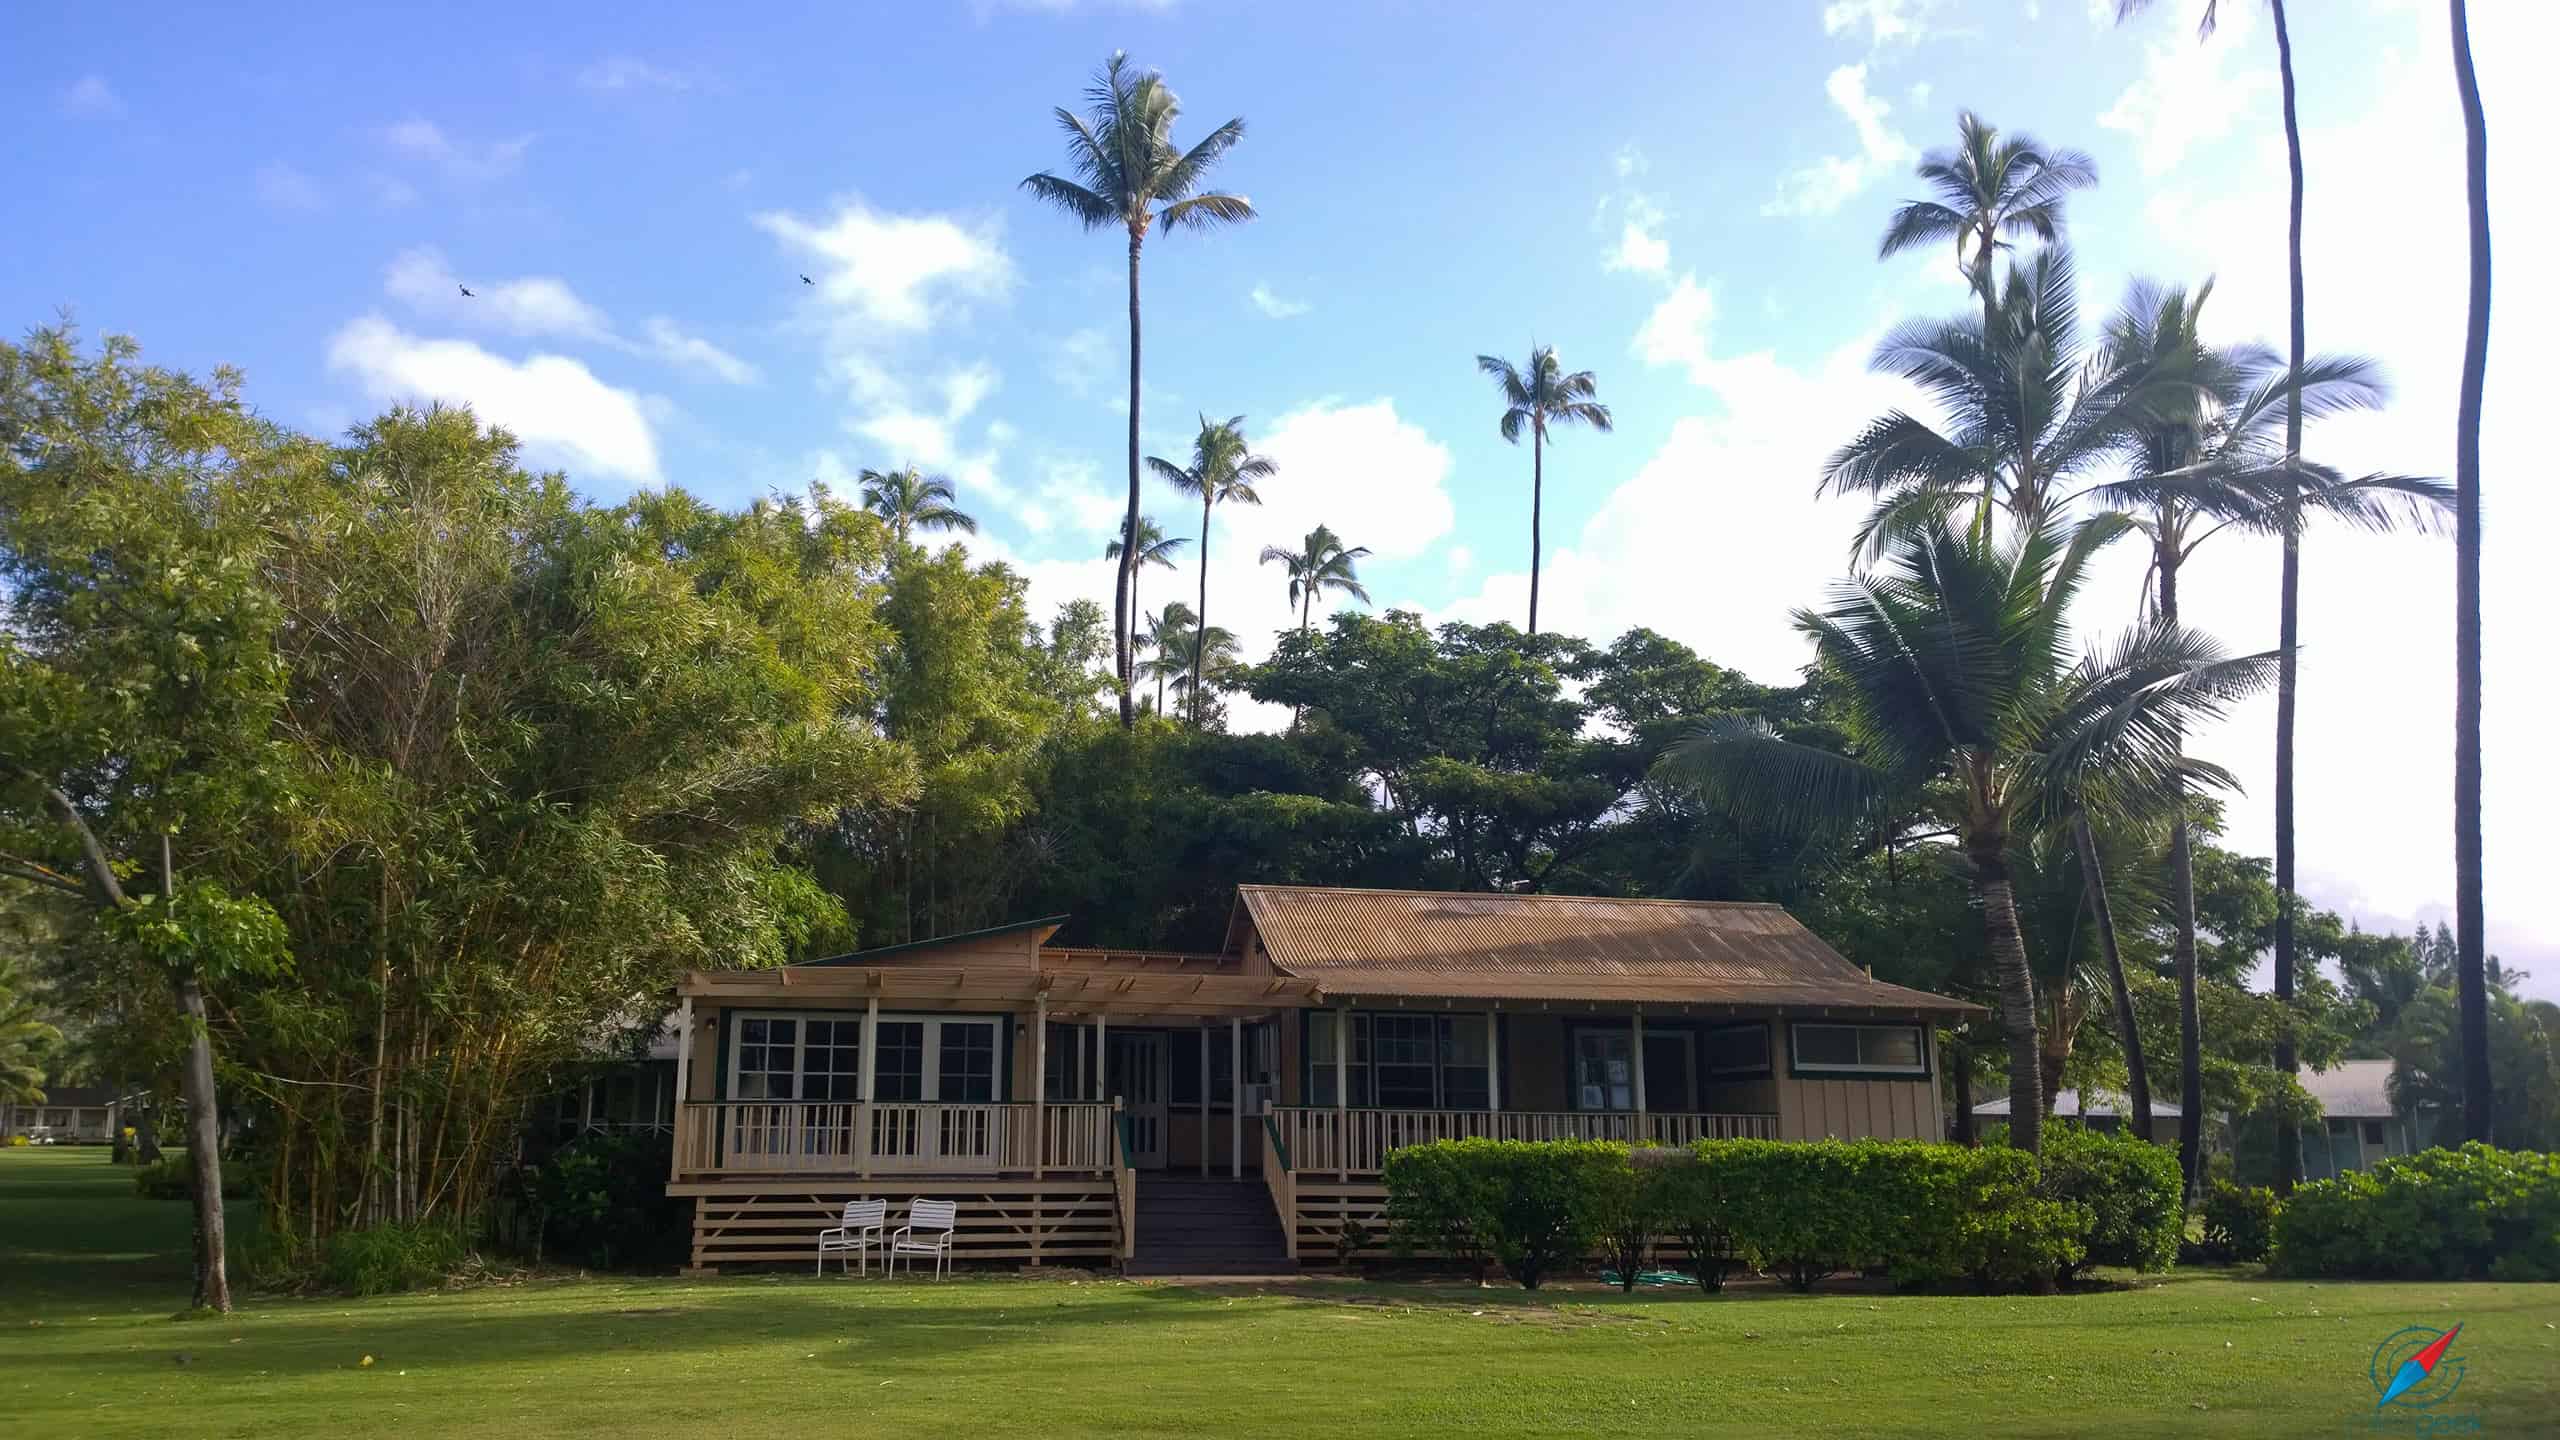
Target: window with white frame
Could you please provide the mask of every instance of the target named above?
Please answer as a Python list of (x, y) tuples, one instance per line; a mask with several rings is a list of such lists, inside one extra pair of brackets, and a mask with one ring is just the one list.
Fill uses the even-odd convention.
[(1799, 1022), (1789, 1025), (1792, 1069), (1801, 1074), (1826, 1073), (1896, 1076), (1915, 1076), (1928, 1074), (1926, 1037), (1921, 1026), (1909, 1024), (1848, 1024)]
[[(1487, 1109), (1491, 1099), (1492, 1019), (1482, 1014), (1359, 1013), (1351, 1015), (1351, 1049), (1346, 1066), (1351, 1105), (1401, 1109)], [(1307, 1015), (1307, 1104), (1334, 1106), (1337, 1071), (1336, 1030), (1339, 1012), (1309, 1011)]]
[[(862, 1020), (859, 1016), (746, 1013), (733, 1017), (728, 1095), (736, 1100), (852, 1102), (860, 1098)], [(1002, 1098), (1002, 1022), (992, 1017), (950, 1018), (882, 1015), (876, 1025), (875, 1098), (886, 1103), (992, 1103)]]

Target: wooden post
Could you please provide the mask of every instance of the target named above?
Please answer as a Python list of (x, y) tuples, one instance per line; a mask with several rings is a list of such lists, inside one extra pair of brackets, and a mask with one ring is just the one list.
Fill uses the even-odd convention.
[[(1034, 1083), (1033, 1168), (1035, 1179), (1045, 1177), (1046, 1143), (1046, 1078), (1047, 994), (1045, 989), (1036, 993), (1033, 1043)], [(1032, 1243), (1036, 1262), (1040, 1236), (1035, 1226)]]
[(1632, 1045), (1634, 1124), (1630, 1144), (1642, 1145), (1648, 1142), (1648, 1097), (1646, 1089), (1644, 1016), (1640, 1006), (1632, 1013), (1633, 1041)]
[(682, 1122), (687, 1102), (693, 1028), (693, 998), (688, 995), (681, 1000), (678, 1012), (678, 1031), (675, 1075), (676, 1091), (674, 1114), (676, 1118), (676, 1142), (671, 1154), (670, 1181), (680, 1177), (684, 1156), (686, 1127)]
[[(1094, 1092), (1097, 1099), (1107, 1094), (1107, 1016), (1097, 1010), (1094, 1019), (1094, 1053), (1093, 1062)], [(1112, 1097), (1116, 1110), (1118, 1097)]]
[(1199, 1163), (1201, 1176), (1206, 1179), (1211, 1173), (1210, 1154), (1208, 1150), (1211, 1108), (1211, 1063), (1210, 1048), (1211, 1018), (1203, 1015), (1199, 1022)]
[[(1502, 1107), (1500, 1080), (1499, 1012), (1490, 1011), (1484, 1016), (1488, 1054), (1488, 1111), (1497, 1117)], [(1497, 1120), (1492, 1122), (1497, 1132), (1500, 1124)]]
[(876, 1082), (876, 1062), (879, 1000), (876, 993), (868, 997), (861, 1033), (859, 1063), (859, 1091), (862, 1102), (859, 1113), (857, 1142), (858, 1170), (862, 1178), (869, 1179), (874, 1145)]
[[(1243, 1033), (1241, 1017), (1230, 1015), (1231, 1158), (1231, 1178), (1240, 1180), (1243, 1149)], [(1204, 1150), (1206, 1138), (1204, 1125)]]
[(1336, 1136), (1337, 1180), (1347, 1180), (1350, 1138), (1348, 1107), (1348, 1054), (1353, 1040), (1348, 1004), (1337, 1005), (1334, 1013), (1335, 1023), (1337, 1123)]

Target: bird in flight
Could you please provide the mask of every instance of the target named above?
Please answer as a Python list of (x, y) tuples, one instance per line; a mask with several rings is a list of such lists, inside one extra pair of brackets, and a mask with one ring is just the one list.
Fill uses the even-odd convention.
[(814, 285), (814, 281), (804, 273), (800, 273), (799, 278), (804, 285)]
[(470, 298), (476, 298), (476, 294), (465, 286), (457, 284), (457, 288), (463, 297)]

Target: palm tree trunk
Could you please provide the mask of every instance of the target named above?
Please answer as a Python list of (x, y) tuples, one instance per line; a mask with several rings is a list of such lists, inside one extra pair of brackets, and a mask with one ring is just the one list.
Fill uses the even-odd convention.
[(2147, 1140), (2154, 1138), (2151, 1094), (2134, 1005), (2119, 945), (2117, 929), (2092, 828), (2085, 814), (2076, 817), (2073, 830), (2086, 892), (2092, 904), (2109, 981), (2116, 1022), (2128, 1072), (2129, 1117), (2135, 1134)]
[(1953, 1142), (1970, 1147), (1977, 1145), (1972, 1078), (1972, 1061), (1969, 1049), (1961, 1044), (1951, 1044), (1949, 1048), (1955, 1107)]
[(1532, 420), (1533, 442), (1532, 562), (1528, 620), (1528, 634), (1533, 637), (1538, 633), (1538, 605), (1541, 569), (1542, 525), (1542, 458), (1543, 424)]
[(2173, 955), (2179, 998), (2181, 1052), (2179, 1150), (2186, 1195), (2191, 1204), (2201, 1196), (2204, 1105), (2201, 1066), (2201, 1029), (2193, 900), (2193, 869), (2189, 827), (2183, 801), (2183, 782), (2178, 782), (2172, 811), (2171, 864), (2177, 923)]
[(1135, 711), (1133, 695), (1133, 606), (1134, 552), (1140, 517), (1140, 406), (1141, 349), (1140, 270), (1141, 237), (1133, 229), (1127, 246), (1129, 359), (1127, 451), (1127, 512), (1115, 591), (1115, 658), (1121, 716), (1124, 729), (1135, 729)]
[(2462, 1048), (2464, 1136), (2485, 1142), (2491, 1139), (2491, 1077), (2488, 1051), (2483, 882), (2481, 713), (2482, 709), (2481, 598), (2480, 437), (2491, 296), (2491, 251), (2487, 195), (2485, 118), (2468, 37), (2466, 0), (2450, 0), (2450, 20), (2457, 87), (2465, 121), (2469, 256), (2469, 297), (2457, 433), (2456, 517), (2457, 533), (2457, 683), (2455, 759), (2456, 975)]
[(1997, 842), (1970, 848), (1975, 892), (1983, 913), (1988, 947), (2000, 988), (2000, 1010), (2009, 1053), (2010, 1089), (2010, 1137), (2012, 1146), (2032, 1152), (2040, 1149), (2042, 1112), (2040, 1048), (2033, 979), (2023, 941), (2005, 856)]
[(1208, 629), (1206, 619), (1207, 570), (1210, 546), (1209, 542), (1211, 511), (1214, 502), (1209, 492), (1203, 489), (1203, 516), (1200, 547), (1200, 576), (1194, 650), (1192, 661), (1192, 709), (1195, 729), (1201, 728), (1203, 712), (1202, 704), (1203, 690), (1202, 681)]
[[(2276, 913), (2272, 989), (2280, 1006), (2291, 1002), (2296, 972), (2294, 778), (2297, 648), (2299, 623), (2299, 542), (2296, 527), (2289, 524), (2282, 539), (2276, 768), (2274, 781)], [(2283, 0), (2271, 0), (2281, 79), (2283, 120), (2289, 160), (2290, 369), (2287, 398), (2285, 499), (2290, 502), (2299, 495), (2295, 469), (2301, 450), (2300, 376), (2305, 362), (2305, 307), (2302, 250), (2304, 176), (2287, 14)], [(2289, 1108), (2280, 1109), (2275, 1128), (2275, 1189), (2289, 1195), (2301, 1172), (2301, 1136)], [(2277, 1039), (2275, 1059), (2279, 1072), (2289, 1080), (2299, 1071), (2294, 1041), (2289, 1027)]]

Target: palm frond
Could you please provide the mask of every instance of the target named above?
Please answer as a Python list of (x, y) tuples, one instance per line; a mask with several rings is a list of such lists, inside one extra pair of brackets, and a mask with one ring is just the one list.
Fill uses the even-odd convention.
[(1760, 717), (1727, 716), (1706, 720), (1668, 748), (1652, 771), (1658, 780), (1694, 790), (1711, 804), (1737, 818), (1796, 834), (1846, 831), (1863, 826), (1889, 790), (1885, 774), (1856, 759), (1784, 739)]
[(1026, 177), (1019, 187), (1029, 191), (1036, 197), (1064, 211), (1088, 229), (1101, 229), (1120, 221), (1122, 217), (1108, 199), (1083, 185), (1043, 172)]

